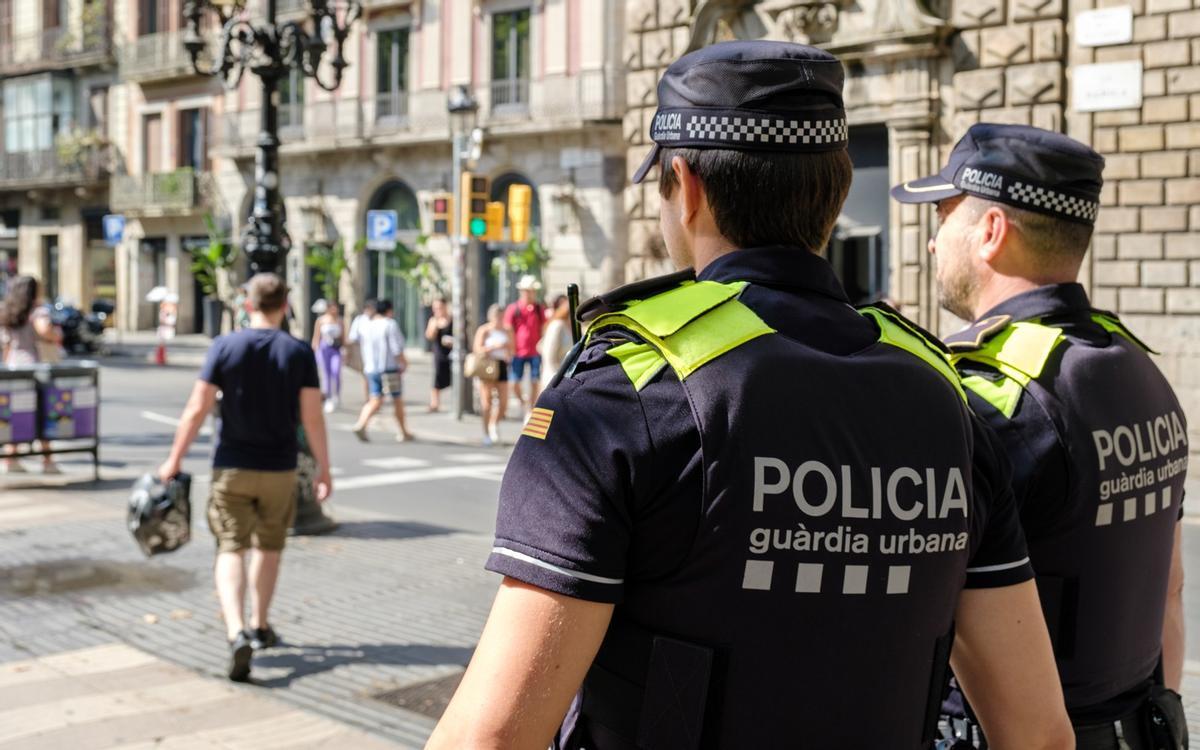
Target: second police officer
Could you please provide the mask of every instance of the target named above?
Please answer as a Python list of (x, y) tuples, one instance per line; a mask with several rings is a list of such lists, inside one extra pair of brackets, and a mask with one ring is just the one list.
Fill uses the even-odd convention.
[(1014, 487), (1068, 708), (1081, 750), (1184, 747), (1186, 730), (1178, 694), (1183, 666), (1182, 568), (1179, 525), (1188, 452), (1185, 417), (1169, 384), (1148, 356), (1146, 346), (1113, 314), (1095, 309), (1077, 280), (1097, 216), (1104, 161), (1098, 153), (1069, 137), (1028, 126), (977, 124), (966, 133), (939, 174), (895, 187), (892, 193), (899, 202), (935, 203), (940, 226), (928, 249), (936, 255), (940, 304), (973, 325), (946, 339), (975, 409), (998, 431), (1014, 469)]
[(951, 643), (956, 670), (996, 748), (1068, 748), (1071, 735), (1000, 448), (967, 408), (965, 394), (938, 344), (889, 308), (853, 309), (822, 252), (852, 180), (839, 60), (815, 48), (778, 42), (729, 42), (706, 47), (671, 64), (658, 86), (659, 106), (650, 128), (656, 146), (633, 180), (660, 166), (661, 232), (679, 274), (634, 284), (593, 300), (580, 310), (590, 325), (583, 351), (542, 396), (515, 449), (502, 485), (495, 545), (487, 567), (505, 576), (469, 668), (429, 747), (691, 748), (801, 747), (927, 750), (934, 738)]

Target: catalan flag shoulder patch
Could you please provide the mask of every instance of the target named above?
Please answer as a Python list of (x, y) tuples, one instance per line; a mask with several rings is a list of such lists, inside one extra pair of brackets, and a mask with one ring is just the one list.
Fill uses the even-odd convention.
[(522, 435), (541, 440), (545, 440), (554, 415), (554, 411), (549, 409), (541, 408), (534, 408), (522, 431)]

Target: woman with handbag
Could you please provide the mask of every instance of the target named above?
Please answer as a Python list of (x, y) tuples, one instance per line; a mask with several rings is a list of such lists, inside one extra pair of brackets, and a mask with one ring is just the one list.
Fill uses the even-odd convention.
[[(48, 308), (40, 299), (39, 283), (35, 277), (21, 276), (9, 282), (6, 296), (0, 303), (0, 364), (7, 367), (33, 365), (51, 358), (45, 355), (53, 355), (52, 361), (57, 361), (62, 339), (62, 331), (52, 323)], [(8, 457), (1, 465), (6, 473), (17, 473), (25, 471), (15, 458)], [(43, 457), (43, 474), (57, 474), (61, 471), (47, 452)], [(43, 451), (49, 451), (48, 441), (40, 441)], [(10, 455), (15, 452), (15, 446), (8, 446), (6, 452)]]
[(500, 443), (498, 425), (505, 415), (509, 396), (508, 365), (513, 355), (513, 335), (503, 322), (503, 310), (498, 304), (488, 307), (487, 322), (480, 326), (475, 333), (472, 355), (473, 375), (479, 383), (482, 419), (484, 432), (483, 445), (489, 446)]

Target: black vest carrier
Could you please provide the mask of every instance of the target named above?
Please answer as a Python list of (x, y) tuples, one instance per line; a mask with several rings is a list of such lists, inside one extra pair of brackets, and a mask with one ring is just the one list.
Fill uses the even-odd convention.
[[(956, 603), (966, 576), (969, 531), (975, 525), (971, 465), (973, 434), (961, 386), (939, 347), (889, 309), (865, 309), (880, 331), (878, 342), (849, 357), (811, 349), (771, 329), (738, 297), (746, 284), (704, 281), (682, 285), (594, 319), (587, 335), (617, 334), (628, 341), (609, 350), (639, 389), (665, 367), (673, 368), (688, 399), (703, 442), (704, 492), (696, 501), (702, 520), (686, 562), (662, 580), (632, 582), (582, 689), (580, 715), (568, 746), (598, 749), (711, 747), (928, 748), (936, 724)], [(870, 408), (871, 422), (847, 418)]]
[(1175, 529), (1182, 499), (1188, 452), (1185, 421), (1178, 400), (1140, 343), (1113, 314), (1084, 310), (1077, 314), (1016, 322), (1005, 316), (976, 324), (980, 334), (975, 340), (949, 343), (965, 386), (991, 404), (1003, 419), (1012, 419), (1023, 399), (1036, 399), (1053, 421), (1070, 466), (1067, 498), (1031, 497), (1026, 502), (1059, 504), (1064, 512), (1052, 528), (1026, 528), (1028, 544), (1069, 710), (1076, 719), (1087, 707), (1107, 701), (1149, 680), (1160, 657), (1165, 598)]

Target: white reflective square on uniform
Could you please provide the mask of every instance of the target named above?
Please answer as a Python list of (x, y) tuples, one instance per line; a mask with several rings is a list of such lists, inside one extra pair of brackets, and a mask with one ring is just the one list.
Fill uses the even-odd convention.
[(887, 594), (891, 595), (896, 594), (907, 594), (909, 589), (909, 584), (911, 572), (911, 566), (889, 566), (889, 571), (887, 589)]
[(1111, 525), (1113, 518), (1113, 503), (1104, 503), (1099, 506), (1097, 510), (1096, 522), (1096, 526), (1104, 526)]
[(1137, 497), (1127, 498), (1124, 502), (1124, 509), (1123, 520), (1127, 522), (1134, 520), (1137, 516)]
[(767, 560), (747, 560), (745, 568), (742, 589), (757, 590), (771, 590), (774, 562)]
[(817, 563), (799, 563), (795, 591), (798, 593), (820, 593), (823, 570), (823, 564)]
[(866, 594), (867, 580), (869, 570), (869, 566), (861, 565), (847, 565), (845, 569), (843, 585), (843, 594)]
[(1148, 516), (1152, 514), (1156, 511), (1155, 502), (1155, 493), (1148, 493), (1144, 499), (1144, 515)]

